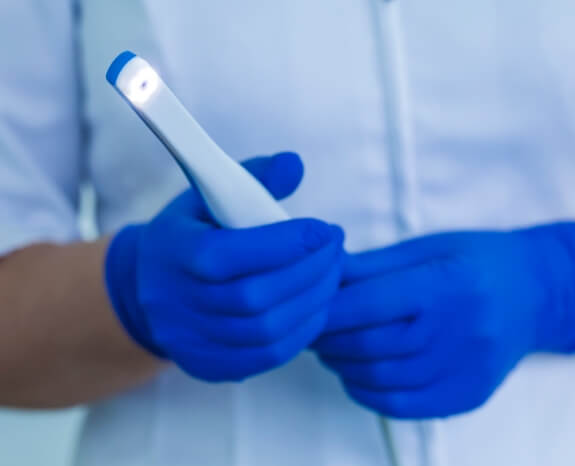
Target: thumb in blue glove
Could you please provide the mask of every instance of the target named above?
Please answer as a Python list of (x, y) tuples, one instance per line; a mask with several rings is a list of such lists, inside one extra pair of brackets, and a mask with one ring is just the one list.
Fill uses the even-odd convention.
[[(277, 367), (287, 362), (308, 346), (322, 331), (327, 319), (327, 305), (338, 289), (343, 258), (343, 232), (338, 228), (314, 219), (301, 219), (251, 229), (225, 230), (215, 226), (198, 192), (193, 187), (177, 198), (149, 223), (127, 227), (114, 237), (109, 248), (105, 272), (111, 302), (122, 324), (135, 341), (159, 357), (170, 359), (192, 376), (207, 381), (236, 381)], [(294, 191), (302, 178), (303, 168), (297, 154), (286, 153), (250, 160), (244, 164), (277, 198), (282, 198)]]
[(349, 394), (360, 403), (380, 413), (397, 418), (424, 418), (448, 416), (471, 410), (484, 403), (523, 357), (534, 352), (570, 352), (575, 349), (575, 224), (559, 224), (512, 232), (472, 232), (439, 234), (409, 241), (399, 245), (350, 257), (346, 269), (346, 282), (333, 304), (325, 334), (313, 345), (323, 362), (340, 375)]

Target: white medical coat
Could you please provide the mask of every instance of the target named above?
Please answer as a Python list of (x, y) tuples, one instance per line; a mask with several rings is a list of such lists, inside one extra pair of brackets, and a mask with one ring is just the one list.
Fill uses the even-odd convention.
[[(129, 48), (151, 61), (217, 142), (237, 159), (289, 149), (303, 154), (307, 179), (285, 206), (293, 216), (315, 216), (345, 227), (350, 251), (380, 247), (409, 235), (448, 229), (513, 227), (575, 217), (575, 5), (572, 0), (485, 0), (478, 2), (455, 0), (244, 0), (20, 0), (0, 5), (0, 253), (43, 240), (66, 242), (78, 239), (78, 190), (85, 181), (93, 185), (97, 196), (97, 222), (101, 233), (111, 233), (130, 222), (147, 220), (187, 184), (169, 156), (104, 81), (105, 69), (118, 52)], [(209, 385), (171, 368), (146, 385), (94, 405), (80, 437), (77, 466), (216, 465), (339, 465), (372, 466), (389, 464), (389, 439), (401, 466), (571, 466), (575, 460), (575, 359), (567, 356), (528, 357), (484, 407), (470, 414), (433, 422), (390, 422), (386, 443), (377, 416), (349, 401), (335, 376), (329, 373), (307, 352), (286, 366), (238, 385)]]

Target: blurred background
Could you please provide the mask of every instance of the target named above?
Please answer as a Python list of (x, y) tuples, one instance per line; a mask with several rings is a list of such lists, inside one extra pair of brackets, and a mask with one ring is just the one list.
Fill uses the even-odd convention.
[(75, 442), (84, 412), (80, 408), (76, 409), (54, 412), (47, 412), (42, 414), (7, 410), (0, 410), (0, 465), (5, 466), (35, 465), (50, 466), (71, 466)]

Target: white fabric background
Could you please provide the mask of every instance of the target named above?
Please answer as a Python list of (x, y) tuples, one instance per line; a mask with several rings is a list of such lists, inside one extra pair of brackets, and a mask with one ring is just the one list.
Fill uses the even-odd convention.
[(49, 412), (41, 414), (4, 410), (0, 410), (0, 464), (7, 466), (32, 466), (36, 465), (49, 466), (70, 466), (78, 429), (84, 410), (78, 409), (56, 412)]

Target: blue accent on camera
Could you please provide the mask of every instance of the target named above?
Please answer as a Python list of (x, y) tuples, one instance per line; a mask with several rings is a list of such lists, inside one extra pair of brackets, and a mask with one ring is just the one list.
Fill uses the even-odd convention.
[(134, 53), (130, 51), (124, 51), (116, 58), (110, 66), (106, 74), (106, 78), (109, 83), (113, 86), (115, 86), (119, 75), (122, 71), (126, 64), (136, 57)]

